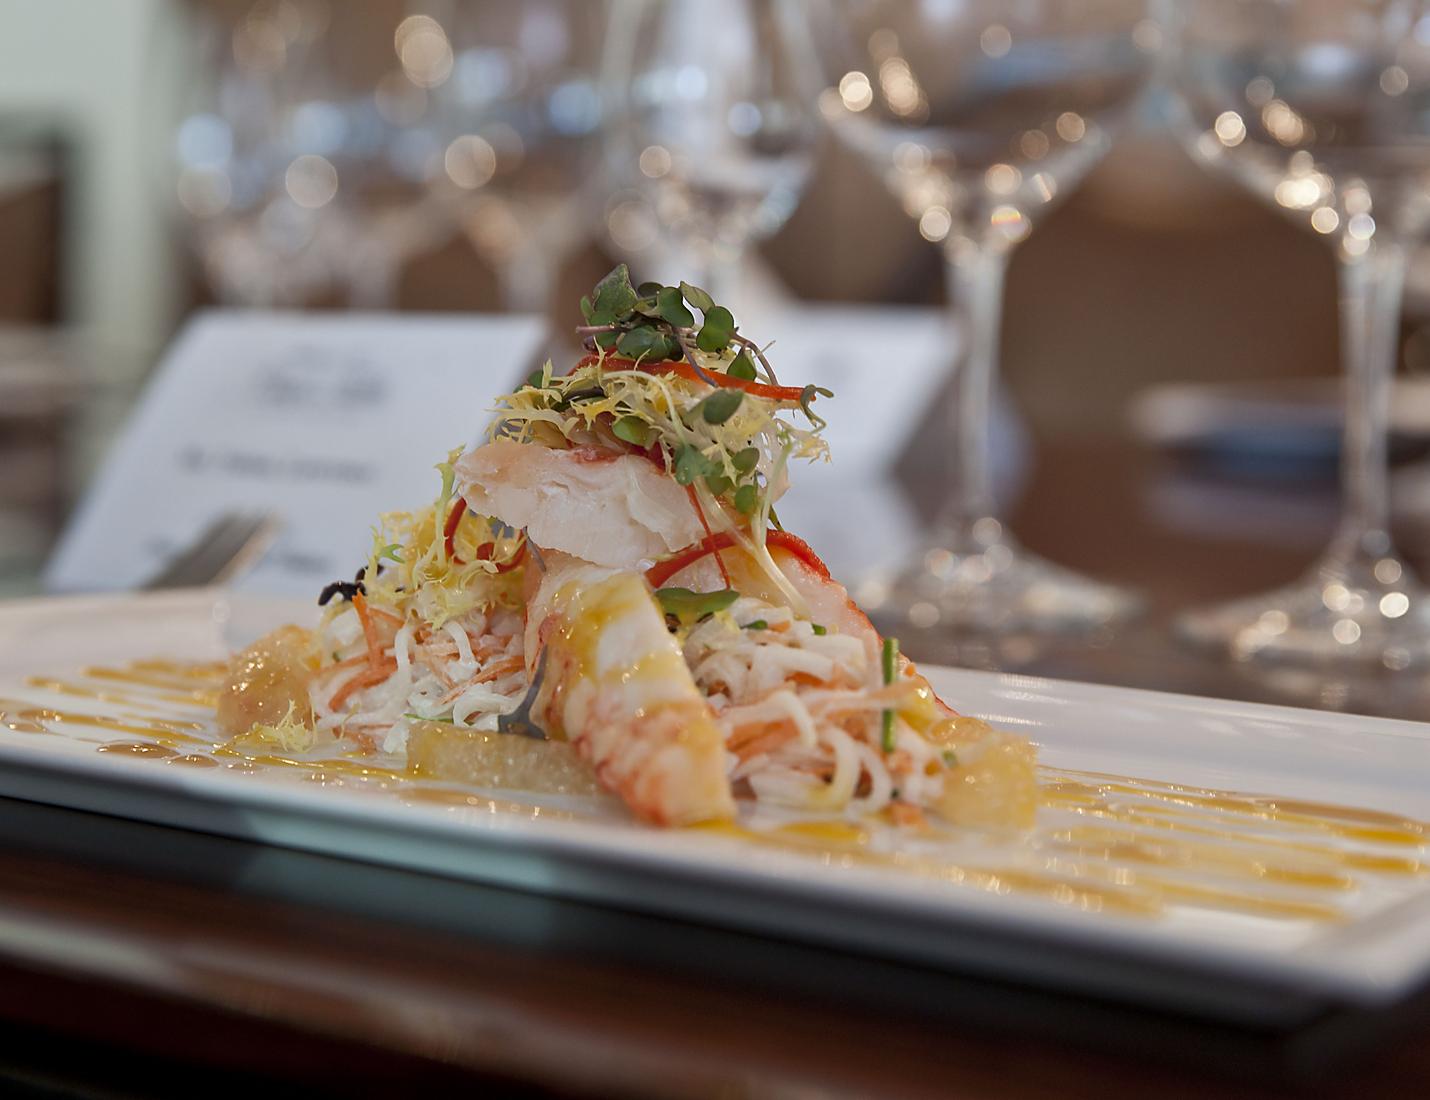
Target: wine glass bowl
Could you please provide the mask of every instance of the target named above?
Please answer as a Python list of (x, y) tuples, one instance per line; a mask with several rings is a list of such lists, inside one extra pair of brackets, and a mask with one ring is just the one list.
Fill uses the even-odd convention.
[(612, 18), (608, 76), (614, 119), (607, 153), (616, 185), (634, 190), (648, 207), (656, 225), (698, 269), (698, 280), (722, 302), (732, 297), (739, 264), (750, 243), (773, 234), (794, 211), (810, 172), (820, 127), (813, 103), (818, 87), (817, 68), (798, 9), (787, 0), (741, 0), (718, 4), (695, 0), (633, 1), (617, 8)]
[(447, 43), (449, 70), (430, 84), (422, 126), (433, 134), (441, 155), (428, 180), (433, 194), (452, 211), (473, 247), (496, 270), (507, 309), (545, 313), (554, 273), (562, 256), (583, 236), (590, 221), (600, 160), (599, 138), (604, 112), (598, 81), (607, 4), (596, 0), (525, 0), (521, 3), (472, 0), (457, 5), (432, 4), (408, 17)]
[(1298, 13), (1278, 13), (1265, 4), (1260, 19), (1247, 19), (1246, 6), (1222, 2), (1190, 4), (1172, 16), (1179, 37), (1173, 78), (1182, 106), (1182, 135), (1191, 153), (1205, 164), (1223, 170), (1265, 200), (1342, 244), (1354, 256), (1366, 253), (1377, 225), (1399, 241), (1419, 237), (1430, 223), (1430, 25), (1406, 17), (1418, 4), (1309, 4)]
[(1145, 78), (1150, 24), (1141, 24), (1142, 3), (1002, 4), (931, 5), (855, 0), (841, 4), (826, 25), (824, 48), (828, 75), (838, 78), (821, 99), (824, 113), (846, 141), (884, 171), (884, 178), (929, 240), (963, 237), (992, 244), (1017, 244), (1032, 230), (1034, 213), (1055, 203), (1100, 159), (1110, 145), (1111, 134)]
[(988, 419), (997, 362), (1003, 279), (1008, 255), (1108, 149), (1118, 124), (1134, 105), (1148, 73), (1159, 35), (1141, 0), (1032, 0), (1014, 5), (986, 0), (917, 3), (906, 0), (826, 0), (813, 6), (824, 83), (820, 107), (836, 132), (880, 171), (925, 238), (942, 246), (959, 358), (953, 365), (948, 410), (949, 440), (941, 461), (949, 498), (927, 542), (908, 565), (882, 586), (877, 616), (932, 647), (961, 637), (1035, 635), (1096, 629), (1136, 611), (1137, 599), (1115, 587), (1077, 575), (1021, 549), (995, 510), (988, 464)]
[(335, 26), (327, 4), (282, 5), (258, 0), (232, 21), (194, 15), (195, 66), (182, 119), (175, 125), (171, 164), (176, 173), (164, 188), (175, 196), (195, 251), (221, 301), (254, 305), (303, 305), (320, 291), (343, 290), (355, 306), (389, 305), (394, 275), (401, 260), (435, 241), (446, 228), (420, 201), (422, 191), (408, 170), (400, 128), (384, 115), (380, 100), (353, 67), (336, 64), (337, 55), (354, 41), (380, 36), (380, 28)]
[(1245, 658), (1374, 662), (1394, 670), (1430, 662), (1430, 597), (1395, 549), (1389, 533), (1386, 446), (1390, 393), (1397, 355), (1400, 306), (1408, 253), (1430, 226), (1430, 12), (1423, 3), (1310, 0), (1288, 5), (1260, 0), (1194, 0), (1167, 8), (1175, 48), (1169, 72), (1180, 103), (1179, 134), (1195, 158), (1235, 179), (1265, 202), (1328, 240), (1337, 257), (1346, 406), (1342, 461), (1343, 517), (1332, 543), (1306, 577), (1282, 589), (1184, 615), (1179, 625), (1185, 638)]

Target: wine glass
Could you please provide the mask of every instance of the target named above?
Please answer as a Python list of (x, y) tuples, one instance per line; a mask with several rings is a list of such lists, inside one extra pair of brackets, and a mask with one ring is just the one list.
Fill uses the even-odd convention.
[(613, 117), (607, 132), (607, 170), (623, 201), (640, 201), (696, 273), (683, 272), (721, 301), (731, 301), (738, 292), (738, 272), (751, 243), (775, 232), (793, 212), (808, 178), (820, 126), (813, 103), (819, 87), (817, 64), (799, 8), (786, 0), (729, 0), (715, 5), (705, 0), (624, 0), (613, 8), (608, 37), (606, 80)]
[(386, 111), (359, 64), (339, 63), (343, 54), (391, 33), (391, 28), (336, 20), (324, 0), (257, 0), (228, 20), (192, 13), (193, 70), (185, 76), (189, 97), (173, 133), (173, 165), (178, 175), (165, 181), (188, 222), (188, 234), (219, 300), (253, 306), (301, 306), (323, 290), (338, 289), (355, 307), (389, 307), (400, 262), (450, 234), (450, 220), (424, 200), (405, 135)]
[(1248, 658), (1377, 662), (1394, 670), (1430, 660), (1430, 604), (1422, 585), (1398, 555), (1388, 532), (1387, 423), (1407, 254), (1430, 225), (1430, 5), (1400, 0), (1302, 0), (1293, 4), (1261, 0), (1187, 0), (1166, 8), (1173, 44), (1170, 72), (1182, 106), (1181, 133), (1195, 158), (1222, 171), (1326, 240), (1337, 250), (1345, 407), (1342, 471), (1343, 516), (1331, 544), (1309, 574), (1286, 588), (1185, 615), (1179, 625), (1185, 637)]
[(467, 0), (457, 3), (417, 3), (403, 24), (398, 49), (405, 69), (425, 91), (426, 103), (419, 109), (420, 125), (439, 142), (440, 166), (429, 178), (433, 193), (453, 210), (473, 247), (496, 271), (507, 310), (545, 314), (562, 257), (587, 233), (598, 197), (601, 128), (604, 112), (599, 92), (599, 76), (608, 4), (598, 0)]
[(820, 103), (835, 130), (879, 170), (927, 240), (942, 245), (960, 354), (954, 366), (948, 415), (951, 437), (940, 472), (949, 489), (948, 501), (927, 543), (877, 600), (879, 616), (934, 637), (1031, 635), (1099, 627), (1132, 613), (1137, 601), (1119, 589), (1075, 574), (1021, 549), (994, 510), (988, 461), (990, 398), (996, 370), (1004, 272), (1009, 254), (1109, 148), (1113, 131), (1139, 95), (1159, 36), (1139, 0), (819, 0), (811, 4), (826, 88)]

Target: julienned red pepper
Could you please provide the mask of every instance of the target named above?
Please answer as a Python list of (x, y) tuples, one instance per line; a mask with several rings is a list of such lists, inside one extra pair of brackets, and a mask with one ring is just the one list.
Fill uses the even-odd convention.
[[(671, 557), (652, 566), (645, 574), (648, 581), (655, 588), (663, 587), (670, 579), (694, 563), (709, 555), (736, 545), (734, 538), (727, 532), (723, 532), (676, 553)], [(772, 548), (781, 548), (804, 563), (823, 579), (830, 579), (830, 572), (810, 546), (803, 540), (787, 532), (772, 531), (767, 533), (766, 544)]]
[(593, 355), (585, 357), (576, 364), (575, 370), (598, 363), (610, 369), (637, 370), (654, 375), (675, 374), (689, 381), (708, 385), (711, 379), (721, 388), (738, 389), (755, 396), (781, 401), (799, 403), (805, 391), (798, 387), (776, 386), (761, 382), (737, 378), (720, 372), (707, 372), (708, 377), (702, 375), (689, 362), (681, 361), (640, 362), (619, 356), (607, 356), (603, 359)]
[[(509, 560), (497, 564), (495, 572), (501, 574), (511, 571), (521, 564), (526, 556), (527, 546), (527, 541), (524, 537), (515, 554)], [(495, 548), (495, 543), (488, 543), (480, 547), (477, 554), (477, 560), (490, 560)]]
[(456, 554), (454, 546), (455, 533), (467, 508), (466, 498), (458, 497), (447, 517), (444, 529), (444, 544), (447, 557), (459, 564), (466, 564)]
[[(686, 489), (691, 504), (697, 516), (706, 535), (705, 543), (711, 542), (715, 539), (715, 535), (711, 528), (700, 503), (698, 493), (694, 485), (687, 485)], [(731, 588), (731, 581), (728, 571), (720, 554), (720, 548), (716, 547), (711, 549), (726, 589)]]
[[(467, 563), (456, 553), (454, 543), (455, 535), (461, 520), (467, 509), (466, 499), (459, 497), (448, 515), (444, 529), (444, 543), (448, 558), (458, 565)], [(523, 560), (526, 552), (526, 542), (524, 538), (517, 551), (510, 559), (497, 565), (496, 573), (501, 574), (516, 568)], [(484, 543), (478, 550), (476, 556), (476, 560), (490, 560), (495, 549), (495, 543)]]

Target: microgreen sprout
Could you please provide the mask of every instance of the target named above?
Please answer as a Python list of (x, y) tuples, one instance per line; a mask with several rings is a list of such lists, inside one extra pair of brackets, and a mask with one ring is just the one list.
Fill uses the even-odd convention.
[[(576, 329), (591, 353), (567, 374), (554, 374), (549, 363), (502, 401), (489, 435), (561, 449), (583, 447), (633, 455), (657, 464), (689, 493), (715, 531), (748, 530), (753, 544), (762, 547), (766, 528), (778, 525), (770, 506), (786, 487), (785, 462), (792, 459), (827, 459), (827, 446), (820, 432), (825, 422), (813, 413), (814, 400), (831, 392), (815, 386), (781, 387), (762, 348), (740, 332), (734, 315), (706, 291), (690, 284), (633, 283), (624, 264), (606, 275), (580, 303), (585, 324)], [(761, 569), (778, 571), (774, 563), (761, 560)]]
[[(629, 358), (651, 362), (685, 360), (709, 383), (716, 384), (696, 352), (724, 356), (732, 347), (738, 349), (725, 371), (733, 378), (752, 382), (758, 378), (757, 360), (771, 386), (780, 384), (761, 348), (739, 333), (731, 310), (716, 303), (707, 291), (686, 282), (673, 287), (650, 282), (632, 286), (627, 265), (621, 264), (606, 275), (580, 304), (585, 324), (577, 329), (592, 350), (613, 350)], [(698, 326), (694, 310), (701, 312)]]

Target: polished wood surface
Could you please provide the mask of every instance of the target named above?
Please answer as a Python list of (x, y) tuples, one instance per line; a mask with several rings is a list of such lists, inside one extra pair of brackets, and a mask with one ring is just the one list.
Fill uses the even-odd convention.
[[(0, 1012), (12, 1041), (0, 1047), (0, 1066), (9, 1081), (85, 1095), (174, 1095), (211, 1081), (349, 1095), (420, 1095), (458, 1086), (493, 1095), (541, 1094), (676, 1097), (970, 1096), (1430, 1096), (1430, 1012), (1420, 1000), (1377, 1016), (1312, 1005), (1289, 1022), (1243, 1027), (970, 977), (962, 978), (812, 947), (21, 803), (0, 801)], [(1035, 478), (1012, 523), (1029, 546), (1070, 564), (1152, 592), (1150, 618), (1127, 632), (1015, 654), (1017, 664), (1036, 673), (1273, 701), (1349, 707), (1419, 718), (1430, 717), (1423, 677), (1395, 678), (1391, 691), (1320, 673), (1293, 683), (1180, 650), (1167, 636), (1167, 619), (1177, 608), (1290, 579), (1312, 559), (1316, 544), (1264, 546), (1248, 540), (1194, 539), (1149, 519), (1144, 501), (1165, 471), (1151, 455), (1103, 445), (1063, 446)]]
[[(1146, 602), (1145, 614), (1122, 628), (1088, 636), (1002, 646), (986, 652), (979, 643), (906, 642), (906, 648), (921, 660), (988, 667), (1048, 677), (1430, 722), (1430, 684), (1424, 675), (1393, 673), (1377, 668), (1271, 666), (1193, 650), (1176, 639), (1173, 625), (1179, 612), (1266, 591), (1298, 581), (1313, 566), (1333, 535), (1338, 513), (1334, 468), (1312, 468), (1274, 475), (1217, 476), (1125, 439), (1044, 442), (1035, 455), (1031, 477), (1009, 520), (1023, 544), (1051, 560), (1135, 591)], [(1419, 514), (1397, 516), (1394, 533), (1401, 553), (1423, 576), (1430, 572), (1430, 529)], [(1282, 509), (1289, 500), (1294, 506), (1282, 527)]]

